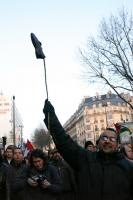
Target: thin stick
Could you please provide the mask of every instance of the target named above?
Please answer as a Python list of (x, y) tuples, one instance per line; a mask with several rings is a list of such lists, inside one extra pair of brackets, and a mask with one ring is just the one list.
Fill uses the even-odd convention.
[[(46, 92), (47, 98), (48, 100), (48, 93), (47, 80), (46, 69), (45, 58), (43, 59), (44, 63), (44, 68), (45, 82)], [(48, 113), (48, 132), (50, 136), (50, 131), (51, 133), (50, 128), (50, 113)], [(49, 149), (51, 149), (50, 144), (50, 140), (49, 143)]]
[(48, 92), (47, 81), (46, 68), (45, 62), (45, 58), (43, 59), (44, 63), (44, 69), (45, 81), (46, 92), (47, 98), (48, 100)]

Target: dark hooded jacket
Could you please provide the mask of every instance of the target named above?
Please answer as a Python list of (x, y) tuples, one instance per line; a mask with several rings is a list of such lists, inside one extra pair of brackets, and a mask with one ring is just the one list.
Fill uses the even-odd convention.
[(55, 166), (58, 170), (59, 176), (60, 174), (61, 182), (62, 192), (59, 199), (62, 200), (62, 199), (65, 200), (75, 200), (76, 198), (76, 194), (77, 188), (75, 179), (73, 171), (69, 165), (61, 158), (59, 159), (55, 159), (51, 160), (51, 162), (50, 163)]
[(5, 163), (1, 162), (0, 165), (0, 200), (10, 200), (11, 196), (11, 190), (12, 182), (13, 174), (11, 169), (10, 166), (9, 166)]
[(33, 187), (29, 185), (27, 186), (26, 199), (27, 200), (56, 200), (61, 191), (61, 184), (60, 180), (59, 175), (56, 168), (54, 166), (47, 164), (46, 165), (43, 169), (38, 171), (33, 167), (29, 167), (28, 172), (28, 177), (32, 178), (33, 177), (39, 177), (39, 175), (40, 175), (48, 180), (51, 184), (52, 185), (47, 188), (46, 189), (42, 188), (40, 183), (39, 181), (39, 185), (37, 187)]
[(48, 112), (46, 107), (44, 107), (45, 119), (45, 123), (48, 128), (48, 113), (49, 111), (49, 116), (50, 122), (49, 126), (50, 128), (50, 132), (52, 136), (57, 148), (63, 157), (74, 170), (76, 174), (78, 191), (78, 200), (89, 200), (87, 199), (94, 200), (133, 200), (133, 165), (125, 159), (119, 152), (115, 152), (109, 155), (105, 154), (102, 152), (91, 152), (82, 148), (70, 138), (70, 136), (65, 133), (65, 131), (61, 125), (54, 112), (53, 107), (52, 109), (50, 105), (50, 110), (48, 107)]
[(27, 168), (26, 164), (22, 162), (18, 163), (17, 164), (14, 160), (11, 165), (13, 173), (13, 182), (12, 187), (11, 200), (25, 200), (25, 192), (27, 184)]

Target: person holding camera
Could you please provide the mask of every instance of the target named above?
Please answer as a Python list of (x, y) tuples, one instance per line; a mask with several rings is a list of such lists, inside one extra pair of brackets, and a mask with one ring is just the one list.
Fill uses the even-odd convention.
[(66, 132), (59, 121), (55, 113), (54, 106), (53, 108), (52, 104), (46, 99), (43, 111), (45, 115), (44, 121), (51, 134), (56, 145), (56, 147), (63, 157), (73, 169), (76, 175), (77, 185), (77, 194), (78, 200), (120, 200), (133, 200), (133, 167), (132, 163), (125, 159), (123, 155), (118, 151), (118, 137), (116, 132), (113, 128), (108, 128), (101, 133), (98, 143), (98, 147), (99, 151), (92, 152), (85, 149), (80, 146), (74, 141), (71, 138)]
[(59, 175), (57, 169), (53, 166), (48, 164), (47, 159), (47, 157), (43, 151), (39, 149), (36, 149), (31, 152), (31, 153), (29, 161), (29, 168), (27, 172), (27, 183), (28, 183), (26, 195), (26, 200), (37, 200), (41, 199), (41, 200), (45, 199), (50, 200), (56, 200), (61, 191), (61, 185)]

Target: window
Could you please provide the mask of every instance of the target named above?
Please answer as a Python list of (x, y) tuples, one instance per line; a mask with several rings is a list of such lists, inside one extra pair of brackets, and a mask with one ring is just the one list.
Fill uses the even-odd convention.
[(97, 125), (95, 125), (95, 131), (98, 131), (99, 130)]
[(112, 113), (107, 113), (107, 116), (108, 120), (112, 119)]
[(102, 107), (102, 103), (99, 103), (99, 107)]

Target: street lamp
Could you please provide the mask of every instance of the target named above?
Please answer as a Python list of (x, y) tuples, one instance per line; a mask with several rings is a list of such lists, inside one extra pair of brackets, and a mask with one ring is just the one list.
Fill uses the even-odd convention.
[(13, 96), (13, 141), (14, 147), (16, 145), (16, 141), (15, 128), (15, 96)]

